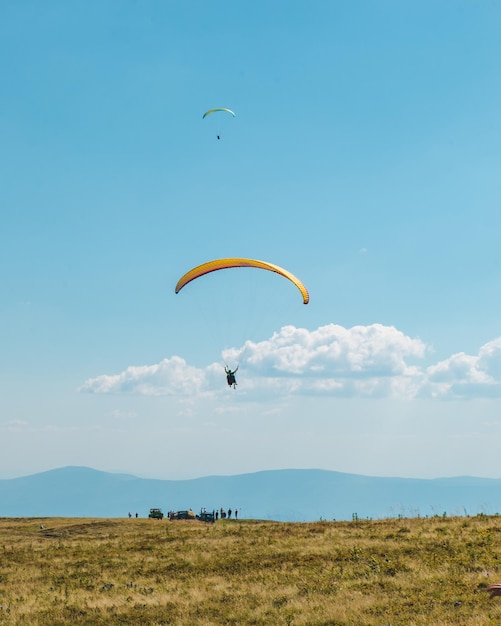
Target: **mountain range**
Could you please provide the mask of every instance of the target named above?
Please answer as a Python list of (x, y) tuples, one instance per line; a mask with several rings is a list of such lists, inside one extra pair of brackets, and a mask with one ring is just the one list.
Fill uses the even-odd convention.
[(223, 509), (239, 510), (239, 518), (285, 521), (350, 520), (356, 518), (416, 517), (421, 516), (495, 514), (501, 510), (501, 479), (466, 477), (419, 479), (367, 476), (315, 469), (295, 469), (273, 470), (229, 476), (210, 476), (186, 480), (147, 479), (125, 474), (108, 473), (90, 468), (69, 466), (23, 477), (0, 480), (0, 517), (125, 517), (129, 514), (147, 517), (150, 508), (162, 508), (164, 512), (191, 508), (196, 512), (204, 508), (208, 511)]

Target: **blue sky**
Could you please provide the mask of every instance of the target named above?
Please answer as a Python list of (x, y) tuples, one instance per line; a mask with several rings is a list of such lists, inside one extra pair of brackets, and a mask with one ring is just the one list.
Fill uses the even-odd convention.
[[(161, 478), (182, 478), (290, 467), (315, 467), (363, 474), (426, 477), (467, 474), (500, 478), (501, 408), (501, 170), (501, 5), (493, 1), (218, 2), (125, 1), (4, 2), (0, 10), (0, 67), (3, 87), (0, 108), (0, 342), (0, 477), (18, 476), (65, 465), (82, 465)], [(228, 255), (264, 259), (288, 269), (306, 283), (312, 299), (306, 307), (291, 283), (271, 273), (246, 269), (214, 273), (173, 294), (178, 277), (195, 265)], [(237, 390), (227, 388), (222, 367), (239, 363)], [(216, 114), (202, 120), (203, 111), (220, 105), (236, 111), (235, 119)]]

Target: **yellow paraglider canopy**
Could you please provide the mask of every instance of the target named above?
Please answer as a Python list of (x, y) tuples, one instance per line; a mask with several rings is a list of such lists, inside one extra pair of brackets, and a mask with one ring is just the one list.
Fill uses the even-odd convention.
[(295, 276), (287, 270), (276, 265), (268, 262), (244, 258), (225, 258), (207, 262), (190, 270), (179, 279), (175, 289), (176, 294), (186, 285), (190, 282), (206, 274), (223, 269), (243, 267), (253, 267), (259, 269), (268, 270), (276, 273), (291, 281), (299, 290), (303, 298), (303, 304), (309, 303), (309, 294), (304, 284)]
[(203, 119), (207, 116), (215, 112), (226, 112), (230, 114), (234, 117), (237, 115), (231, 110), (227, 108), (223, 108), (219, 107), (221, 108), (214, 108), (210, 109), (204, 113), (203, 118)]

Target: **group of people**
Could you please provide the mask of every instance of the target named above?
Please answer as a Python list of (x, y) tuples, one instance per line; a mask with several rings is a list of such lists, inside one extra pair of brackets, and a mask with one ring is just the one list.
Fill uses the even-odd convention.
[[(215, 516), (216, 521), (219, 517), (220, 516), (222, 520), (226, 518), (231, 519), (232, 515), (233, 512), (231, 508), (226, 511), (222, 508), (221, 508), (219, 512), (216, 509)], [(238, 518), (238, 509), (235, 509), (234, 514), (234, 519), (237, 520)]]
[[(217, 510), (215, 511), (214, 516), (216, 522), (219, 518), (224, 519), (226, 518), (231, 519), (233, 514), (235, 520), (238, 520), (238, 509), (232, 510), (231, 508), (226, 511), (222, 506), (219, 511)], [(176, 519), (177, 513), (173, 511), (169, 511), (167, 515), (168, 519)], [(187, 518), (195, 518), (197, 517), (191, 509), (185, 513)], [(206, 508), (201, 509), (201, 513), (206, 513)], [(129, 520), (132, 516), (130, 511), (128, 514)], [(138, 518), (138, 513), (136, 512), (134, 517)]]

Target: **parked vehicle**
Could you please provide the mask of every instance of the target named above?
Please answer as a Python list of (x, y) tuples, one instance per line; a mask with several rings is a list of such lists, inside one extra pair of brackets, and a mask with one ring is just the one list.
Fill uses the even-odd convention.
[(210, 523), (214, 523), (215, 521), (215, 514), (216, 513), (212, 512), (201, 511), (199, 515), (197, 515), (197, 519), (204, 522)]
[(194, 512), (190, 509), (191, 510), (184, 510), (170, 513), (170, 519), (173, 520), (194, 520), (198, 519)]
[(151, 508), (150, 511), (148, 518), (163, 520), (164, 515), (161, 509), (157, 508)]

